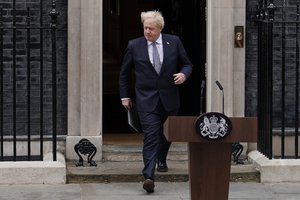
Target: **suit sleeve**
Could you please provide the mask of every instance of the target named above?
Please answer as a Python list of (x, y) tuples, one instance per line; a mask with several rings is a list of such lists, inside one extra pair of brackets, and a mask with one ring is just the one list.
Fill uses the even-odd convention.
[(178, 46), (179, 56), (178, 60), (179, 58), (180, 72), (184, 74), (185, 74), (186, 78), (188, 78), (192, 72), (192, 64), (190, 60), (180, 39), (178, 37)]
[(119, 79), (119, 84), (120, 96), (121, 100), (123, 98), (130, 98), (130, 79), (133, 66), (133, 59), (131, 47), (130, 42), (129, 42), (127, 47), (125, 51), (121, 67)]

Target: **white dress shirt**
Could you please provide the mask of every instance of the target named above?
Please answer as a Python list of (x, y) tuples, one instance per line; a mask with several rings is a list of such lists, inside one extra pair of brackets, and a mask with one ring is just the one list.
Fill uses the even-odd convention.
[[(163, 62), (163, 50), (162, 39), (162, 35), (160, 34), (159, 38), (155, 41), (156, 43), (157, 48), (159, 55), (159, 57), (162, 64)], [(148, 52), (150, 61), (153, 65), (153, 48), (152, 43), (151, 41), (147, 41), (148, 47)]]

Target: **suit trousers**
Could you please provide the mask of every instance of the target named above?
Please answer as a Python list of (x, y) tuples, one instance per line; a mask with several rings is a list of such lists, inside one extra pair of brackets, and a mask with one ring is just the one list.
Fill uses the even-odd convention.
[(166, 162), (167, 155), (171, 144), (172, 143), (167, 141), (163, 133), (163, 125), (169, 115), (177, 115), (177, 110), (169, 112), (166, 111), (160, 101), (159, 102), (154, 111), (150, 112), (139, 112), (139, 116), (144, 136), (143, 155), (143, 160), (144, 164), (143, 175), (145, 179), (151, 178), (150, 179), (154, 180), (155, 176), (154, 174), (157, 161)]

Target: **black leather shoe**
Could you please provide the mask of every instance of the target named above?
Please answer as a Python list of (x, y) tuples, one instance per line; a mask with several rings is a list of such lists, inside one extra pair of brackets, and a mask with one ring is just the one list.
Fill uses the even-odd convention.
[(147, 191), (147, 193), (153, 193), (154, 191), (154, 186), (155, 188), (154, 181), (151, 179), (146, 179), (143, 184), (143, 189)]
[(157, 171), (160, 172), (167, 172), (168, 170), (168, 168), (166, 162), (162, 163), (163, 162), (158, 162)]

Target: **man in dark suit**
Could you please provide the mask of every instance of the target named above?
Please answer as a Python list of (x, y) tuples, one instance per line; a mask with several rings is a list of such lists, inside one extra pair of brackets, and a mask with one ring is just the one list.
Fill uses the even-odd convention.
[(163, 133), (163, 125), (168, 116), (177, 114), (178, 109), (180, 105), (179, 96), (178, 85), (183, 84), (190, 75), (192, 71), (192, 65), (180, 40), (177, 36), (161, 33), (164, 26), (164, 21), (163, 17), (159, 11), (141, 12), (141, 19), (144, 31), (144, 37), (140, 37), (129, 41), (124, 56), (121, 68), (119, 81), (120, 87), (120, 96), (122, 101), (122, 105), (127, 109), (131, 109), (133, 105), (130, 95), (130, 82), (131, 72), (134, 68), (135, 77), (136, 106), (144, 135), (143, 156), (144, 164), (143, 175), (145, 179), (142, 187), (149, 193), (154, 192), (154, 175), (156, 163), (158, 171), (163, 172), (168, 171), (166, 160), (171, 143), (167, 141)]

